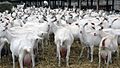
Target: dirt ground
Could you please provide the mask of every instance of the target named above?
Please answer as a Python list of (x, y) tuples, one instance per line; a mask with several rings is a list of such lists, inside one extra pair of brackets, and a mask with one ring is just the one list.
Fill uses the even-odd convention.
[[(39, 51), (38, 60), (37, 62), (36, 60), (36, 64), (35, 68), (97, 68), (98, 66), (98, 47), (95, 47), (94, 52), (94, 60), (91, 64), (89, 61), (86, 56), (87, 55), (86, 48), (83, 54), (83, 56), (81, 60), (82, 63), (80, 64), (78, 61), (79, 54), (81, 49), (81, 45), (77, 42), (74, 42), (71, 48), (70, 59), (69, 61), (70, 65), (71, 66), (67, 67), (65, 66), (65, 62), (66, 61), (62, 60), (61, 67), (59, 67), (57, 66), (56, 53), (56, 47), (54, 43), (51, 43), (51, 45), (44, 45), (44, 53), (45, 54), (41, 55), (42, 54), (41, 52), (42, 50)], [(8, 60), (4, 57), (3, 61), (2, 62), (1, 64), (0, 62), (0, 68), (12, 68), (12, 61), (5, 61)], [(109, 68), (120, 68), (120, 59), (117, 59), (116, 56), (113, 56), (113, 63), (109, 65)], [(16, 60), (16, 68), (20, 68), (18, 66), (18, 62)], [(102, 67), (100, 68), (105, 68), (104, 66), (106, 65), (102, 64), (101, 65)]]

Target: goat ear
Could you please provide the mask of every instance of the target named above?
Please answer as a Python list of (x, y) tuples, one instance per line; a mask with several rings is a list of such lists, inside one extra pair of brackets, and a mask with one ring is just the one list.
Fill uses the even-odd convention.
[(87, 23), (82, 27), (84, 27), (89, 24)]
[(104, 20), (108, 20), (105, 16), (104, 19)]
[(9, 18), (5, 17), (5, 19), (9, 20)]
[(88, 23), (84, 24), (87, 25), (88, 25)]
[(43, 20), (48, 22), (46, 18), (43, 18)]
[(48, 22), (46, 18), (47, 17), (43, 15), (43, 20)]
[(56, 19), (51, 22), (53, 22), (57, 21), (57, 19)]
[(44, 16), (43, 14), (43, 18), (46, 18), (45, 14)]

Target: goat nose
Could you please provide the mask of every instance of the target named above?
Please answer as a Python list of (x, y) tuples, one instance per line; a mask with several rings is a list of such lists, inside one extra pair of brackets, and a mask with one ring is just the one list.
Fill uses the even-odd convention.
[(111, 28), (111, 25), (108, 27)]
[(95, 36), (98, 34), (94, 33), (94, 37)]
[(48, 28), (50, 28), (50, 25), (48, 25)]
[(82, 33), (82, 31), (79, 32)]

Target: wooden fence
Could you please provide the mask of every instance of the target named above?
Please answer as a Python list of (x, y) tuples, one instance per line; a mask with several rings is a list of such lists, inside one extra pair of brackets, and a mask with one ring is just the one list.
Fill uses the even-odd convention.
[[(91, 9), (91, 8), (99, 10), (99, 9), (103, 9), (109, 11), (110, 10), (114, 10), (114, 0), (46, 0), (48, 1), (48, 6), (50, 6), (52, 8), (62, 8), (67, 7), (71, 8), (75, 5), (76, 8), (85, 9)], [(30, 0), (24, 1), (26, 0), (20, 1), (21, 0), (15, 1), (17, 0), (13, 1), (10, 2), (14, 3), (17, 3), (17, 1), (19, 5), (21, 1), (21, 3), (24, 2), (26, 3), (26, 6), (31, 6), (35, 5), (37, 7), (44, 6), (43, 1), (45, 0)], [(103, 1), (106, 3), (104, 4), (100, 4), (101, 1), (103, 2)], [(111, 4), (108, 3), (111, 2)]]

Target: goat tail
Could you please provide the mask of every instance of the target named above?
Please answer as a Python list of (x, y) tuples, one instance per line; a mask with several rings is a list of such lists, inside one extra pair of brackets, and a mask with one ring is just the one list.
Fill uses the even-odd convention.
[(105, 48), (105, 44), (106, 38), (101, 41), (103, 41), (102, 44), (102, 48)]
[(28, 48), (24, 48), (24, 50), (26, 53), (30, 53), (31, 49), (30, 47), (26, 47)]

